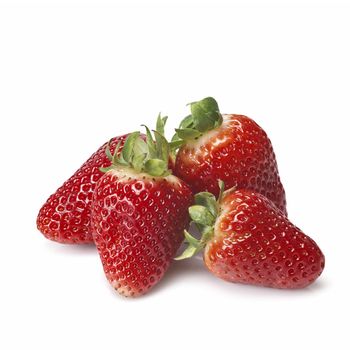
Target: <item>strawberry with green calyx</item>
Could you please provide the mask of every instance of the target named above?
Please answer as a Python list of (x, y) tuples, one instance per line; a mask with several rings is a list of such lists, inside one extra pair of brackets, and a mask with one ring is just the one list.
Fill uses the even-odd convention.
[(279, 177), (277, 165), (272, 145), (265, 131), (251, 119), (243, 115), (229, 114), (221, 114), (217, 102), (211, 97), (190, 104), (191, 114), (182, 121), (173, 138), (173, 142), (183, 143), (177, 153), (174, 174), (188, 183), (194, 193), (205, 191), (218, 195), (217, 182), (220, 179), (224, 180), (227, 188), (235, 187), (239, 189), (244, 188), (259, 192), (271, 200), (286, 214), (286, 203), (284, 189)]
[(322, 272), (325, 264), (325, 257), (315, 242), (289, 221), (282, 211), (277, 208), (274, 203), (259, 193), (249, 190), (237, 190), (233, 189), (223, 192), (224, 185), (220, 181), (220, 194), (217, 202), (212, 194), (205, 192), (196, 194), (194, 198), (195, 204), (189, 208), (190, 217), (202, 234), (201, 239), (196, 239), (185, 230), (185, 239), (189, 246), (177, 260), (188, 258), (204, 249), (204, 261), (207, 267), (214, 275), (227, 281), (244, 283), (279, 288), (303, 288), (315, 281)]
[[(107, 143), (103, 145), (53, 194), (49, 197), (38, 213), (37, 222), (37, 228), (45, 237), (56, 242), (70, 244), (93, 243), (90, 218), (92, 196), (97, 182), (104, 174), (99, 170), (102, 167), (108, 167), (112, 160), (112, 152), (117, 156), (122, 150), (128, 134), (113, 138)], [(164, 129), (167, 118), (158, 116), (156, 130), (160, 134), (164, 135)], [(175, 167), (169, 157), (169, 166)], [(172, 143), (170, 147), (176, 147), (176, 144)], [(141, 138), (145, 139), (145, 135), (141, 134)], [(115, 150), (118, 144), (118, 150), (115, 154)]]
[(153, 131), (154, 137), (146, 127), (146, 141), (139, 137), (139, 132), (130, 134), (125, 143), (122, 152), (112, 155), (112, 164), (108, 167), (101, 169), (105, 173), (97, 184), (93, 197), (92, 214), (92, 224), (94, 241), (98, 249), (106, 277), (114, 288), (121, 294), (125, 296), (139, 296), (150, 290), (164, 275), (183, 240), (183, 230), (189, 222), (188, 209), (192, 202), (192, 194), (190, 188), (181, 180), (171, 174), (168, 165), (169, 155), (171, 148), (161, 132)]

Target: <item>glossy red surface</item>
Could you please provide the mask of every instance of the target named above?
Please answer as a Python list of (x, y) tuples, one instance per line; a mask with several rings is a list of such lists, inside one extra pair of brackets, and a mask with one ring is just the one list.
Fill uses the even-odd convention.
[[(42, 234), (47, 238), (54, 241), (62, 243), (93, 243), (90, 222), (90, 216), (92, 195), (97, 182), (104, 174), (98, 168), (109, 166), (110, 162), (105, 154), (105, 149), (108, 143), (105, 143), (53, 194), (49, 198), (40, 210), (37, 219), (37, 227)], [(125, 140), (128, 135), (123, 135), (112, 139), (110, 145), (112, 153), (120, 140), (122, 146)]]
[(212, 137), (205, 135), (192, 143), (181, 147), (177, 156), (175, 168), (175, 175), (187, 182), (194, 193), (209, 191), (217, 196), (219, 191), (218, 184), (219, 179), (223, 180), (227, 189), (234, 186), (238, 189), (251, 189), (260, 193), (272, 200), (282, 211), (286, 213), (286, 205), (285, 192), (279, 176), (277, 164), (271, 142), (264, 130), (251, 119), (242, 115), (223, 115), (224, 123)]
[(188, 186), (182, 180), (170, 181), (165, 178), (159, 178), (155, 181), (150, 178), (135, 177), (121, 178), (109, 172), (98, 182), (94, 195), (92, 214), (92, 222), (94, 230), (94, 240), (99, 252), (107, 279), (118, 292), (126, 296), (136, 296), (144, 294), (160, 280), (169, 266), (177, 251), (183, 239), (183, 230), (189, 223), (188, 208), (192, 201), (192, 195)]
[(281, 288), (303, 288), (313, 282), (323, 271), (325, 259), (323, 254), (315, 242), (294, 225), (265, 197), (249, 190), (240, 190), (227, 195), (222, 202), (223, 213), (218, 219), (216, 226), (215, 236), (206, 247), (204, 259), (209, 270), (222, 279), (232, 282), (237, 282)]

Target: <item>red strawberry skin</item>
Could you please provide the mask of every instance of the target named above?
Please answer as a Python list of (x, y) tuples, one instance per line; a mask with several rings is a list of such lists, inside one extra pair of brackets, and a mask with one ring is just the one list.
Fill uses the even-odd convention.
[(323, 254), (315, 242), (298, 228), (292, 224), (274, 204), (261, 194), (248, 190), (240, 190), (226, 194), (220, 206), (222, 211), (215, 224), (214, 238), (207, 244), (204, 254), (204, 260), (209, 270), (222, 279), (232, 282), (236, 282), (280, 288), (303, 288), (313, 282), (323, 271), (325, 259)]
[[(61, 243), (93, 243), (91, 231), (90, 216), (92, 195), (94, 191), (96, 184), (103, 174), (98, 168), (109, 166), (110, 162), (105, 154), (106, 142), (53, 194), (47, 200), (40, 210), (37, 219), (37, 227), (42, 234), (49, 239)], [(122, 147), (128, 135), (123, 135), (111, 139), (110, 146), (112, 153), (120, 140)], [(121, 146), (119, 152), (123, 149)]]
[(132, 169), (117, 169), (107, 172), (99, 181), (94, 192), (92, 212), (93, 237), (99, 253), (107, 279), (118, 292), (125, 296), (138, 296), (144, 294), (160, 280), (168, 268), (178, 249), (183, 239), (183, 230), (189, 223), (188, 208), (192, 202), (192, 194), (188, 186), (182, 181), (171, 175), (164, 177), (153, 178), (146, 174), (135, 174)]
[(235, 187), (237, 189), (245, 188), (259, 192), (274, 202), (276, 206), (286, 214), (286, 203), (285, 192), (279, 176), (275, 155), (270, 141), (264, 130), (250, 118), (242, 115), (225, 114), (222, 125), (216, 129), (207, 132), (196, 140), (189, 141), (181, 147), (177, 155), (174, 174), (189, 184), (194, 193), (205, 191), (211, 192), (217, 196), (219, 191), (217, 184), (219, 179), (223, 180), (227, 188)]

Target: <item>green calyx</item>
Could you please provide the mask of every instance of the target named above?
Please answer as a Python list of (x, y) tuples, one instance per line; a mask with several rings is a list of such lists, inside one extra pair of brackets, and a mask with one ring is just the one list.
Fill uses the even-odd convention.
[(221, 113), (220, 113), (218, 105), (215, 99), (211, 97), (207, 97), (199, 101), (190, 103), (191, 114), (184, 118), (180, 124), (179, 128), (175, 129), (176, 133), (173, 138), (172, 141), (182, 140), (186, 141), (196, 139), (206, 132), (210, 130), (214, 129), (218, 127), (222, 124), (223, 120)]
[(189, 214), (192, 221), (201, 234), (200, 240), (192, 236), (188, 231), (184, 230), (185, 243), (187, 243), (187, 247), (181, 255), (175, 258), (175, 260), (180, 260), (192, 257), (202, 250), (206, 245), (209, 240), (211, 240), (214, 234), (214, 226), (217, 218), (220, 213), (220, 202), (222, 198), (224, 189), (224, 185), (223, 181), (219, 180), (220, 193), (217, 201), (213, 194), (208, 192), (200, 192), (194, 196), (194, 204), (189, 209)]
[(134, 132), (128, 135), (121, 152), (119, 151), (121, 145), (120, 141), (117, 145), (113, 154), (111, 154), (110, 146), (110, 142), (107, 144), (105, 152), (107, 157), (111, 162), (111, 166), (104, 168), (100, 168), (100, 171), (105, 172), (118, 167), (128, 167), (133, 169), (137, 172), (144, 172), (152, 176), (159, 176), (163, 177), (168, 175), (171, 173), (168, 167), (170, 152), (179, 147), (177, 143), (169, 143), (164, 136), (164, 130), (167, 119), (167, 117), (163, 117), (159, 114), (157, 119), (156, 130), (153, 131), (153, 135), (147, 126), (143, 126), (146, 128), (146, 141), (141, 137), (140, 132)]

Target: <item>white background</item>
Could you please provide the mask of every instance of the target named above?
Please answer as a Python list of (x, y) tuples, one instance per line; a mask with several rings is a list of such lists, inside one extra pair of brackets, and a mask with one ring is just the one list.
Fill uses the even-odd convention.
[[(350, 11), (339, 2), (332, 7), (323, 2), (317, 8), (312, 1), (305, 6), (275, 6), (274, 1), (262, 6), (250, 1), (232, 6), (222, 0), (216, 4), (180, 1), (169, 6), (155, 2), (147, 6), (135, 1), (113, 6), (111, 1), (86, 1), (37, 2), (6, 1), (0, 8), (0, 35), (1, 251), (0, 348), (5, 349), (80, 349), (127, 348), (178, 349), (182, 348), (251, 349), (349, 348), (348, 325), (340, 316), (349, 314), (349, 182), (350, 55), (349, 51)], [(306, 290), (285, 291), (230, 284), (219, 280), (206, 271), (200, 259), (174, 263), (162, 282), (149, 295), (133, 300), (118, 296), (106, 282), (95, 246), (64, 246), (46, 240), (35, 228), (37, 211), (50, 194), (84, 162), (96, 148), (113, 136), (139, 129), (141, 123), (152, 125), (159, 110), (170, 117), (168, 135), (187, 112), (185, 104), (209, 95), (216, 97), (223, 112), (245, 114), (255, 119), (268, 133), (274, 146), (282, 179), (286, 189), (290, 219), (318, 242), (326, 257), (326, 268), (320, 279)]]

